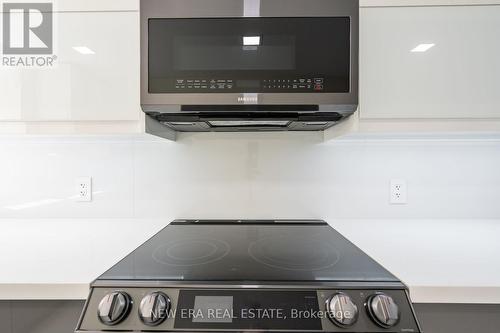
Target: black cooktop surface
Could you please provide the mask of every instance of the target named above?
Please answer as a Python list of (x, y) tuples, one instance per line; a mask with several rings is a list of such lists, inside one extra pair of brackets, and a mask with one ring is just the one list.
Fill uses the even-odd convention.
[(183, 220), (173, 222), (159, 232), (98, 278), (98, 280), (149, 280), (192, 281), (335, 281), (399, 282), (399, 280), (323, 221), (243, 221)]

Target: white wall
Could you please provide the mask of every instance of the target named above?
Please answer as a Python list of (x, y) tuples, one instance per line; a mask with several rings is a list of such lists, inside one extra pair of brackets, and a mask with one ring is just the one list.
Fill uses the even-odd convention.
[[(327, 219), (350, 218), (372, 219), (391, 218), (403, 219), (442, 218), (500, 219), (500, 136), (492, 136), (448, 138), (417, 136), (355, 138), (323, 142), (321, 133), (269, 133), (253, 134), (209, 133), (205, 134), (185, 134), (176, 142), (137, 137), (1, 137), (0, 143), (0, 218), (159, 218), (166, 219), (195, 217), (202, 218), (319, 218)], [(402, 178), (408, 181), (408, 204), (396, 206), (388, 204), (388, 188), (390, 178)], [(90, 203), (74, 202), (74, 179), (80, 176), (93, 176), (94, 201)]]
[[(87, 284), (175, 218), (323, 218), (362, 249), (409, 285), (414, 302), (500, 302), (500, 261), (491, 259), (500, 256), (499, 233), (500, 203), (500, 135), (462, 136), (357, 136), (323, 143), (322, 133), (209, 133), (181, 135), (179, 142), (143, 137), (122, 136), (118, 137), (0, 137), (0, 254), (0, 294), (0, 299), (51, 298), (86, 298)], [(408, 183), (408, 204), (401, 206), (388, 205), (390, 178), (405, 178)], [(93, 176), (94, 200), (89, 203), (74, 202), (74, 177)], [(469, 269), (464, 271), (464, 261)]]

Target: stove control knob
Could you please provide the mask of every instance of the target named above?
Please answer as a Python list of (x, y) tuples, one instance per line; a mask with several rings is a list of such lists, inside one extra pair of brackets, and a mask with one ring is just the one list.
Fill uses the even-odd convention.
[(98, 306), (98, 317), (101, 322), (106, 325), (110, 326), (115, 325), (119, 323), (126, 318), (132, 306), (132, 302), (130, 297), (127, 293), (120, 291), (115, 291), (104, 296), (100, 302)]
[(376, 324), (383, 328), (390, 328), (396, 325), (400, 318), (400, 314), (398, 306), (393, 299), (393, 298), (383, 293), (376, 293), (368, 298), (367, 304), (367, 308), (370, 315)]
[(149, 326), (156, 326), (160, 324), (167, 318), (170, 307), (170, 301), (169, 297), (165, 294), (161, 292), (152, 292), (143, 297), (139, 307), (139, 316), (143, 323)]
[(338, 292), (330, 297), (326, 302), (326, 306), (327, 312), (331, 321), (336, 325), (340, 327), (347, 327), (353, 325), (357, 321), (358, 317), (358, 309), (356, 305), (348, 295), (342, 292)]

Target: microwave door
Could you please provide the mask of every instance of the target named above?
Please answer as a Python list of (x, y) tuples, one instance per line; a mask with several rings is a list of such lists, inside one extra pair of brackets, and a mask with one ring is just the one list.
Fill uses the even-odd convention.
[(148, 93), (153, 94), (276, 94), (297, 93), (312, 94), (347, 93), (350, 89), (350, 17), (271, 17), (209, 18), (151, 18), (148, 23)]

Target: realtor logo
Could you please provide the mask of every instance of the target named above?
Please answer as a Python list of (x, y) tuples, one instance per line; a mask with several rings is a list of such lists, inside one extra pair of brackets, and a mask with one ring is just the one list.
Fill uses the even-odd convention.
[(3, 54), (51, 54), (53, 51), (53, 20), (52, 3), (3, 3)]
[(31, 67), (35, 68), (46, 67), (54, 67), (57, 57), (54, 53), (54, 40), (53, 36), (54, 28), (53, 3), (23, 3), (7, 2), (3, 4), (2, 11), (3, 21), (2, 25), (3, 29), (2, 37), (3, 47), (3, 54), (1, 63), (3, 67)]

